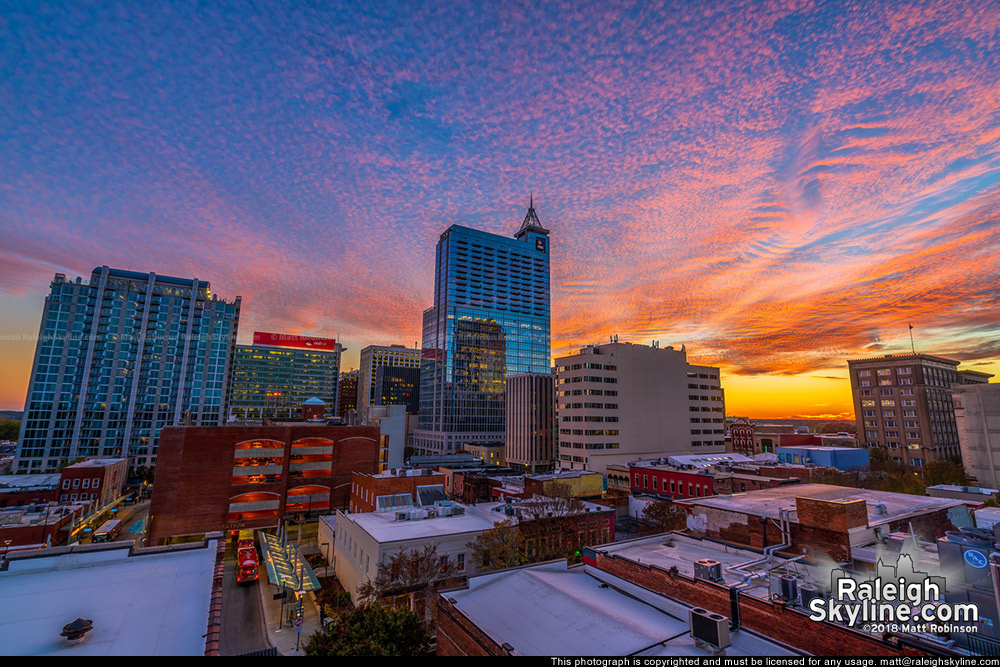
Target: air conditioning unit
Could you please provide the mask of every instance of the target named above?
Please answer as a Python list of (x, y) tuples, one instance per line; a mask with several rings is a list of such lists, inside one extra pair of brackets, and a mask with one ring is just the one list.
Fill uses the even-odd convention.
[(452, 507), (452, 516), (460, 516), (465, 514), (465, 507), (457, 505)]
[(691, 636), (696, 640), (710, 645), (718, 649), (723, 649), (731, 645), (729, 622), (728, 618), (701, 608), (691, 608), (689, 612), (689, 625)]
[(787, 601), (798, 600), (798, 584), (796, 576), (786, 575), (781, 575), (779, 578), (780, 591), (779, 589), (779, 597)]
[(409, 519), (409, 511), (397, 511), (395, 514), (396, 521), (405, 521)]
[(819, 588), (812, 584), (808, 583), (803, 583), (798, 586), (799, 594), (799, 601), (802, 608), (807, 610), (811, 601), (817, 598), (822, 598), (823, 596)]
[(714, 582), (722, 582), (723, 580), (721, 563), (712, 559), (705, 558), (694, 562), (695, 579), (702, 579)]

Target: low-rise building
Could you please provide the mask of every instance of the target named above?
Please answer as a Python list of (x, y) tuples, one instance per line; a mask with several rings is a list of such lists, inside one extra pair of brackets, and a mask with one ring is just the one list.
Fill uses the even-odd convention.
[(28, 545), (59, 545), (68, 540), (76, 521), (85, 517), (92, 510), (91, 501), (55, 502), (33, 505), (22, 505), (4, 509), (0, 513), (0, 545), (10, 540), (10, 546), (14, 547)]
[[(130, 541), (9, 553), (5, 567), (0, 570), (0, 650), (3, 654), (26, 656), (186, 656), (219, 655), (221, 580), (223, 549), (218, 535), (208, 541), (166, 547), (135, 549)], [(78, 618), (89, 620), (92, 628), (80, 641), (70, 641), (62, 636), (64, 627)]]
[(894, 532), (907, 531), (932, 541), (955, 529), (952, 513), (971, 526), (968, 510), (962, 501), (944, 498), (917, 497), (912, 495), (818, 484), (799, 484), (728, 495), (678, 501), (690, 509), (688, 527), (710, 538), (758, 549), (787, 544), (783, 551), (797, 555), (806, 554), (810, 560), (829, 557), (836, 562), (851, 562), (854, 546), (873, 542)]
[[(556, 561), (472, 576), (464, 587), (440, 591), (437, 651), (438, 656), (638, 656), (649, 658), (660, 656), (675, 661), (676, 656), (715, 657), (721, 647), (709, 643), (714, 639), (691, 631), (690, 617), (705, 611), (658, 594), (587, 564), (569, 568), (566, 561)], [(802, 653), (745, 627), (729, 632), (729, 618), (718, 616), (725, 624), (725, 634), (724, 647), (726, 656), (794, 656)]]
[(128, 460), (124, 458), (101, 458), (92, 459), (67, 466), (62, 470), (59, 491), (59, 501), (89, 500), (94, 510), (120, 497), (126, 481)]
[(942, 485), (930, 486), (926, 487), (926, 495), (933, 497), (958, 499), (973, 507), (980, 507), (988, 500), (997, 494), (1000, 490), (996, 489), (971, 486), (963, 486), (943, 484)]
[(61, 478), (60, 473), (49, 473), (45, 474), (23, 475), (0, 475), (0, 508), (14, 507), (29, 504), (36, 504), (58, 501)]
[(428, 468), (399, 468), (386, 470), (375, 474), (352, 472), (351, 477), (351, 487), (349, 510), (355, 513), (383, 511), (392, 509), (393, 503), (398, 500), (397, 496), (406, 495), (410, 496), (410, 505), (418, 501), (418, 489), (422, 487), (440, 487), (444, 493), (445, 475)]
[(819, 466), (832, 467), (842, 471), (869, 467), (870, 461), (868, 450), (863, 448), (815, 446), (778, 446), (777, 453), (780, 461), (787, 463), (800, 464), (811, 464)]

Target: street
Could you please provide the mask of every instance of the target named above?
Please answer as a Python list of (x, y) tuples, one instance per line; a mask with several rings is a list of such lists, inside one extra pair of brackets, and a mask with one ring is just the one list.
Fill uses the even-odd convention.
[[(228, 545), (223, 580), (223, 593), (219, 655), (226, 656), (235, 656), (270, 648), (264, 626), (259, 587), (261, 582), (250, 584), (238, 584), (236, 580), (236, 562), (235, 553), (230, 553), (232, 545)], [(261, 577), (267, 578), (261, 566)]]

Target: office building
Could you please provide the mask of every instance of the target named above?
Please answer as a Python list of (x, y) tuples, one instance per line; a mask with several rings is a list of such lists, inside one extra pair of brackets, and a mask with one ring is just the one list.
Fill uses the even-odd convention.
[(527, 373), (508, 377), (506, 383), (506, 429), (505, 462), (513, 467), (529, 472), (542, 472), (553, 470), (555, 458), (555, 408), (554, 379), (551, 373)]
[(376, 373), (375, 390), (376, 394), (374, 406), (385, 406), (400, 405), (405, 408), (406, 412), (415, 415), (419, 413), (419, 397), (420, 371), (419, 367), (412, 368), (389, 366), (379, 367)]
[(353, 370), (340, 374), (336, 416), (346, 422), (349, 418), (355, 422), (357, 417), (359, 378), (359, 370)]
[(434, 305), (424, 312), (420, 399), (420, 418), (413, 445), (418, 454), (450, 454), (462, 449), (468, 444), (505, 443), (505, 383), (508, 375), (550, 372), (549, 232), (542, 227), (532, 205), (513, 239), (454, 225), (441, 234), (436, 251)]
[(980, 486), (1000, 488), (1000, 383), (984, 384), (983, 383), (956, 385), (951, 389), (963, 463), (967, 473), (975, 479)]
[(924, 354), (911, 355), (892, 355), (848, 361), (857, 425), (858, 441), (868, 448), (882, 448), (891, 460), (918, 468), (930, 462), (960, 458), (960, 449), (951, 386), (960, 381), (957, 361)]
[(356, 407), (359, 415), (364, 416), (371, 405), (386, 405), (405, 404), (398, 402), (405, 397), (409, 412), (416, 413), (419, 409), (419, 374), (421, 351), (417, 349), (409, 349), (401, 345), (379, 346), (370, 345), (361, 350), (358, 383), (358, 395)]
[(577, 354), (556, 359), (559, 445), (558, 462), (561, 467), (596, 471), (604, 474), (609, 464), (625, 464), (632, 460), (670, 454), (700, 453), (704, 454), (725, 452), (724, 396), (718, 368), (688, 364), (685, 350), (612, 342), (586, 346)]
[(65, 274), (56, 274), (45, 302), (18, 445), (17, 472), (30, 473), (56, 470), (60, 464), (81, 457), (128, 457), (130, 467), (155, 465), (159, 433), (164, 426), (186, 422), (198, 425), (218, 425), (225, 421), (228, 403), (228, 380), (235, 346), (241, 298), (229, 303), (212, 294), (209, 282), (112, 269), (106, 266), (93, 269), (89, 282), (66, 280)]
[(237, 345), (234, 356), (228, 421), (243, 423), (261, 423), (265, 417), (276, 419), (295, 419), (299, 417), (302, 405), (310, 398), (317, 398), (328, 406), (336, 406), (342, 346), (333, 339), (307, 336), (254, 332), (253, 345)]

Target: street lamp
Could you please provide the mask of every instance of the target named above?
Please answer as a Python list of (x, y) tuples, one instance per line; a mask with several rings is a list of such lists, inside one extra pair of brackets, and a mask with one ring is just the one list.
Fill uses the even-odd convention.
[(7, 555), (7, 553), (12, 542), (12, 539), (5, 539), (4, 542), (4, 554), (3, 558), (5, 562), (6, 561)]

